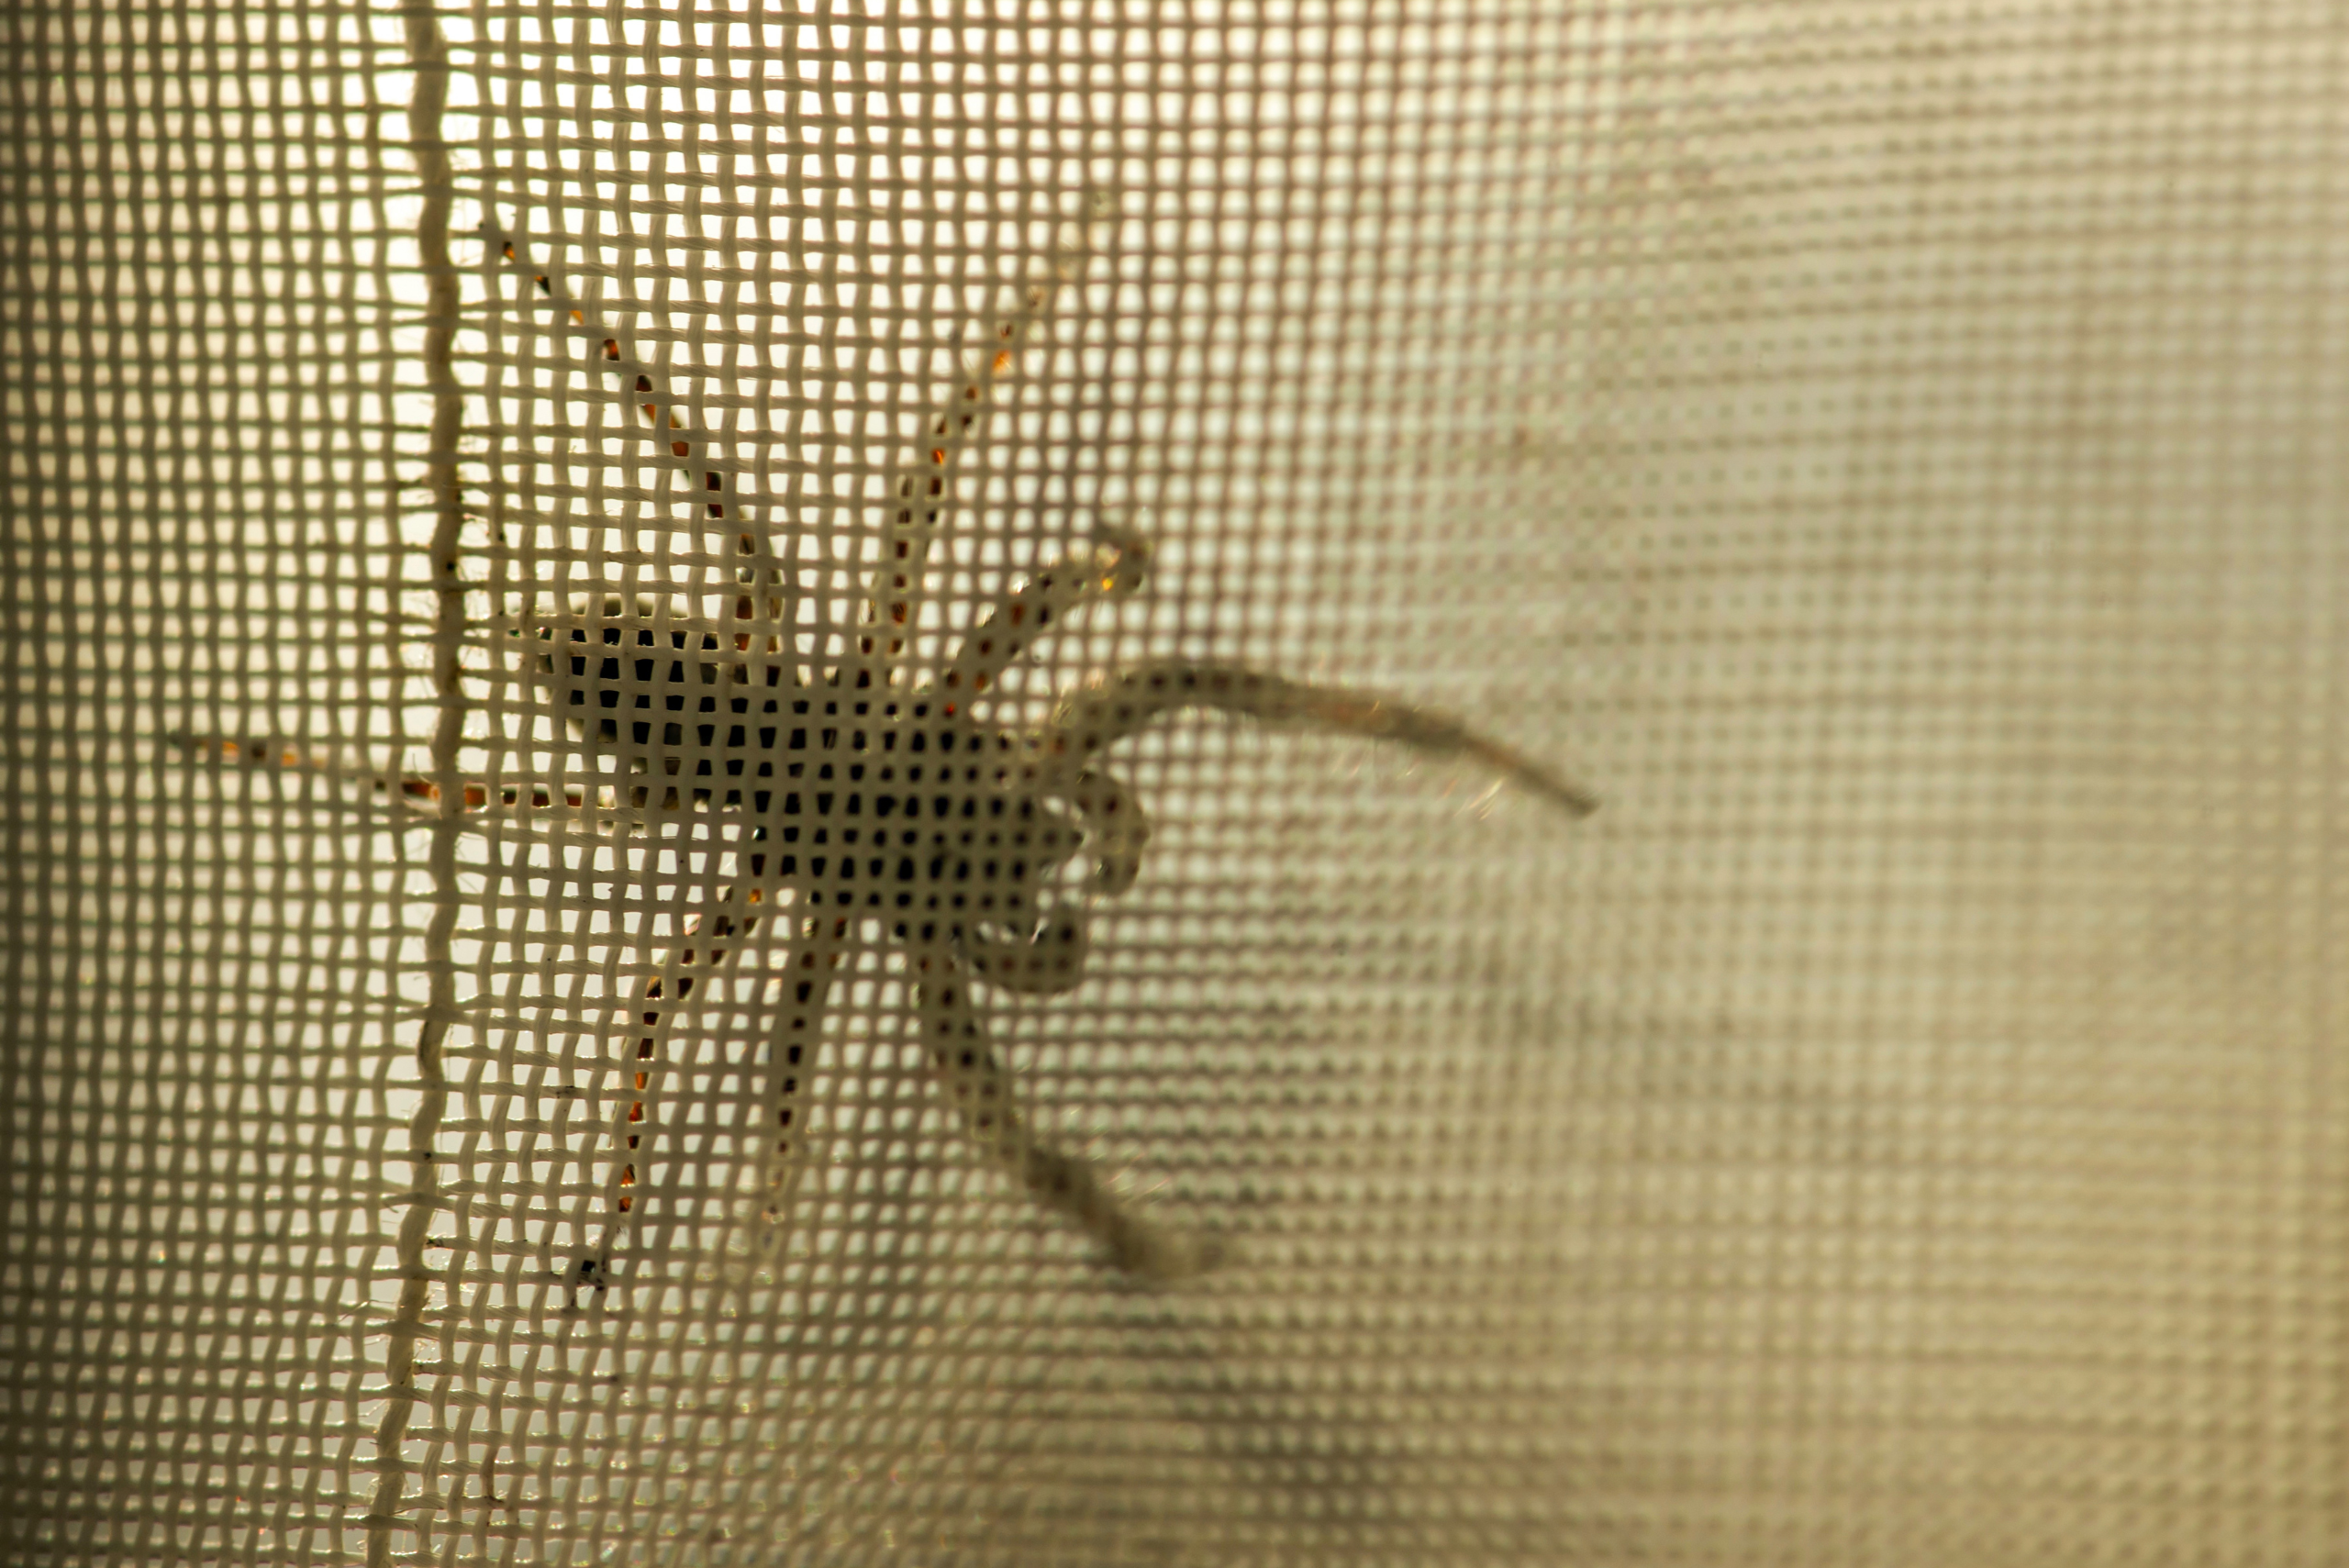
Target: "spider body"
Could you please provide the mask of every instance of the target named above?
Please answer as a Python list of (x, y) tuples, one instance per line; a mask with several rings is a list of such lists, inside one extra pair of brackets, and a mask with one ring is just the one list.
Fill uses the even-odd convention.
[(968, 707), (939, 696), (894, 695), (854, 667), (820, 684), (803, 684), (795, 664), (752, 652), (751, 633), (609, 623), (544, 623), (539, 666), (552, 705), (569, 718), (574, 743), (635, 811), (705, 808), (736, 817), (747, 830), (737, 867), (772, 902), (818, 915), (881, 919), (901, 944), (952, 947), (997, 981), (1017, 985), (1035, 975), (1075, 983), (1081, 926), (1071, 918), (1051, 925), (1052, 890), (1088, 839), (1082, 816), (1109, 802), (1100, 790), (1051, 790), (1033, 740), (974, 720)]
[[(666, 695), (659, 705), (672, 713), (694, 705), (693, 719), (595, 717), (631, 695), (642, 713), (654, 699), (615, 680), (621, 660), (572, 656), (564, 697), (590, 716), (578, 742), (590, 754), (627, 763), (684, 762), (688, 746), (698, 751), (690, 779), (663, 769), (659, 782), (629, 786), (637, 808), (682, 792), (749, 817), (764, 850), (751, 856), (751, 875), (795, 888), (810, 906), (941, 913), (1016, 906), (1036, 856), (1070, 846), (1009, 784), (1006, 740), (932, 711), (932, 704), (820, 695)], [(685, 659), (633, 660), (639, 687), (662, 679), (685, 683)], [(685, 634), (674, 633), (671, 646), (682, 654)], [(974, 884), (979, 895), (948, 891)]]

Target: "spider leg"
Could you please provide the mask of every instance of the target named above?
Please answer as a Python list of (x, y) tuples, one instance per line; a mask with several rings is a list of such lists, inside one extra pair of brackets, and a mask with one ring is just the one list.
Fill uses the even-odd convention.
[(1091, 1165), (1037, 1139), (1019, 1112), (1009, 1077), (996, 1060), (968, 994), (969, 977), (952, 953), (930, 950), (915, 959), (921, 977), (916, 1000), (927, 1067), (961, 1116), (966, 1134), (987, 1158), (1004, 1170), (1035, 1200), (1068, 1218), (1102, 1248), (1115, 1267), (1149, 1281), (1172, 1281), (1202, 1273), (1223, 1261), (1223, 1249), (1214, 1242), (1164, 1231), (1140, 1218), (1104, 1185)]
[(1074, 779), (1092, 768), (1098, 753), (1164, 715), (1192, 709), (1216, 710), (1277, 725), (1291, 725), (1403, 744), (1431, 756), (1472, 760), (1575, 816), (1587, 816), (1598, 806), (1595, 795), (1582, 786), (1449, 717), (1360, 690), (1300, 683), (1232, 665), (1164, 659), (1117, 673), (1105, 684), (1070, 695), (1042, 738), (1047, 771)]
[[(638, 1267), (740, 1220), (730, 1207), (744, 1184), (713, 1182), (709, 1166), (750, 1171), (749, 1194), (762, 1211), (751, 1223), (772, 1227), (787, 1207), (805, 1132), (801, 1062), (812, 1053), (841, 946), (841, 933), (818, 933), (754, 876), (725, 888), (669, 953), (625, 1018), (629, 1093), (618, 1124), (618, 1157), (607, 1185), (603, 1234), (579, 1273), (610, 1283), (611, 1253), (624, 1236)], [(757, 1086), (756, 1105), (729, 1144), (730, 1159), (686, 1140), (715, 1139), (718, 1122), (693, 1124), (675, 1113), (698, 1091), (690, 1078), (682, 1088), (672, 1081), (691, 1069), (671, 1059), (677, 1030), (740, 962), (743, 949), (777, 940), (776, 921), (791, 929), (765, 1063), (744, 1068)], [(696, 1076), (729, 1083), (738, 1081), (723, 1072), (700, 1072)], [(697, 1186), (685, 1173), (696, 1166), (705, 1172)], [(750, 1007), (752, 999), (737, 996), (734, 1005)]]
[(993, 691), (1003, 672), (1024, 658), (1038, 641), (1061, 630), (1071, 614), (1103, 596), (1124, 596), (1139, 591), (1145, 581), (1152, 548), (1143, 537), (1113, 523), (1096, 528), (1094, 542), (1083, 553), (1074, 553), (1035, 573), (1017, 589), (1005, 595), (965, 637), (939, 684), (952, 702), (965, 702)]
[(401, 807), (417, 816), (438, 815), (439, 786), (420, 777), (395, 779), (377, 769), (357, 766), (294, 743), (258, 739), (239, 741), (214, 736), (173, 733), (165, 738), (170, 745), (196, 762), (220, 762), (280, 776), (321, 778), (334, 784), (363, 787), (382, 798), (374, 806)]
[[(519, 220), (501, 226), (493, 217), (483, 226), (494, 265), (527, 280), (537, 302), (556, 308), (569, 335), (589, 343), (601, 368), (615, 378), (630, 423), (662, 444), (692, 489), (702, 493), (709, 518), (734, 521), (740, 528), (736, 547), (750, 580), (784, 581), (767, 530), (756, 518), (758, 502), (740, 483), (746, 471), (740, 462), (716, 455), (724, 435), (704, 428), (685, 403), (669, 389), (659, 366), (636, 355), (624, 332), (607, 325), (548, 268), (533, 262)], [(765, 618), (779, 623), (785, 618), (780, 602), (767, 606)], [(751, 600), (747, 595), (738, 607), (745, 618), (751, 618)]]
[(909, 642), (920, 622), (930, 554), (952, 510), (952, 480), (1000, 384), (1013, 373), (1024, 350), (1041, 335), (1061, 286), (1077, 280), (1093, 246), (1093, 225), (1114, 215), (1114, 197), (1097, 192), (1088, 201), (1087, 214), (1056, 252), (1045, 277), (1023, 289), (1018, 307), (997, 323), (993, 341), (963, 377), (923, 430), (920, 447), (890, 482), (891, 506), (881, 564), (873, 577), (860, 642), (863, 654), (888, 673), (908, 662)]
[[(337, 784), (362, 787), (383, 798), (375, 804), (427, 820), (443, 813), (439, 784), (419, 774), (396, 775), (382, 770), (353, 765), (294, 743), (265, 740), (230, 740), (215, 737), (175, 734), (166, 738), (171, 745), (200, 761), (218, 760), (255, 770), (271, 770), (280, 776), (317, 777)], [(469, 817), (519, 813), (524, 807), (545, 808), (552, 805), (558, 789), (563, 789), (566, 804), (577, 807), (583, 799), (580, 786), (492, 784), (478, 779), (462, 783), (459, 814)]]
[[(1093, 546), (1042, 571), (1004, 598), (967, 636), (941, 684), (954, 701), (967, 701), (992, 690), (1003, 671), (1025, 655), (1035, 642), (1061, 628), (1072, 614), (1100, 597), (1130, 595), (1143, 587), (1152, 550), (1146, 538), (1117, 522), (1097, 524)], [(1084, 771), (1068, 782), (1066, 795), (1080, 816), (1096, 862), (1090, 890), (1111, 897), (1127, 890), (1134, 881), (1150, 832), (1147, 816), (1131, 790), (1105, 768)]]

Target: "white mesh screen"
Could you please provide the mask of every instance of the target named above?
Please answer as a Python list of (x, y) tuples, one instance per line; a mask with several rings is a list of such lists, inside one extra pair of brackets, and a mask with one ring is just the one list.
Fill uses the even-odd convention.
[(2329, 891), (2341, 873), (2339, 183), (2348, 36), (2322, 6), (1633, 4), (762, 9), (31, 6), (14, 15), (7, 237), (8, 968), (0, 1533), (24, 1562), (2327, 1564), (2349, 1543), (2349, 1207)]

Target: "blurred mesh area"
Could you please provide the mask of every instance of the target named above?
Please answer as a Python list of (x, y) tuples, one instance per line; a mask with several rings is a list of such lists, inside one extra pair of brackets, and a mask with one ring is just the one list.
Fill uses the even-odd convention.
[[(6, 189), (8, 1041), (0, 1063), (0, 1525), (12, 1562), (1204, 1564), (2339, 1562), (2349, 1547), (2349, 1173), (2332, 888), (2343, 878), (2343, 283), (2349, 34), (2328, 5), (1538, 4), (1510, 6), (730, 9), (19, 6)], [(1171, 718), (1113, 751), (1155, 831), (1131, 889), (1092, 900), (1082, 983), (1037, 995), (980, 981), (970, 1007), (1031, 1126), (1151, 1221), (1231, 1250), (1196, 1280), (1145, 1283), (997, 1168), (923, 1062), (924, 951), (860, 908), (809, 947), (770, 941), (639, 1059), (648, 988), (750, 842), (718, 789), (598, 773), (528, 634), (573, 616), (722, 626), (755, 550), (807, 698), (877, 637), (907, 643), (898, 700), (934, 699), (1005, 597), (1119, 528), (1150, 542), (1148, 584), (1056, 621), (970, 711), (1009, 736), (1142, 660), (1205, 659), (1423, 704), (1592, 787), (1602, 807), (1577, 823), (1472, 762), (1294, 728)], [(798, 983), (817, 968), (783, 1186), (740, 1181)], [(937, 480), (935, 541), (901, 590), (898, 516)]]

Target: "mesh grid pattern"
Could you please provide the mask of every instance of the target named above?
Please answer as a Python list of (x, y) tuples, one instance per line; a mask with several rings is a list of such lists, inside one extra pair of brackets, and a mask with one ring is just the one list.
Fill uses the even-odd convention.
[[(2330, 1563), (2349, 1549), (2349, 1218), (2328, 895), (2337, 848), (2340, 25), (2325, 6), (1642, 4), (1130, 14), (575, 7), (19, 10), (8, 183), (9, 985), (1, 1520), (25, 1562)], [(571, 709), (737, 691), (839, 704), (874, 642), (906, 644), (887, 700), (938, 700), (1011, 607), (1095, 583), (957, 721), (1024, 735), (1121, 671), (1174, 659), (1388, 694), (1589, 783), (1603, 808), (1579, 823), (1468, 757), (1193, 716), (1136, 728), (1109, 759), (1153, 829), (1131, 884), (1036, 884), (1090, 931), (1078, 974), (1030, 985), (862, 902), (823, 922), (812, 873), (729, 906), (762, 811), (726, 798), (726, 762), (789, 765), (788, 740), (594, 737)], [(1022, 1135), (1099, 1174), (1100, 1204), (1040, 1201), (966, 1098), (1016, 1095)], [(1106, 1257), (1108, 1211), (1230, 1250), (1197, 1278), (1153, 1283)], [(609, 629), (675, 638), (677, 676), (562, 670)], [(1036, 798), (1048, 823), (1104, 842), (1100, 806)], [(937, 1070), (941, 1029), (992, 1065)]]

